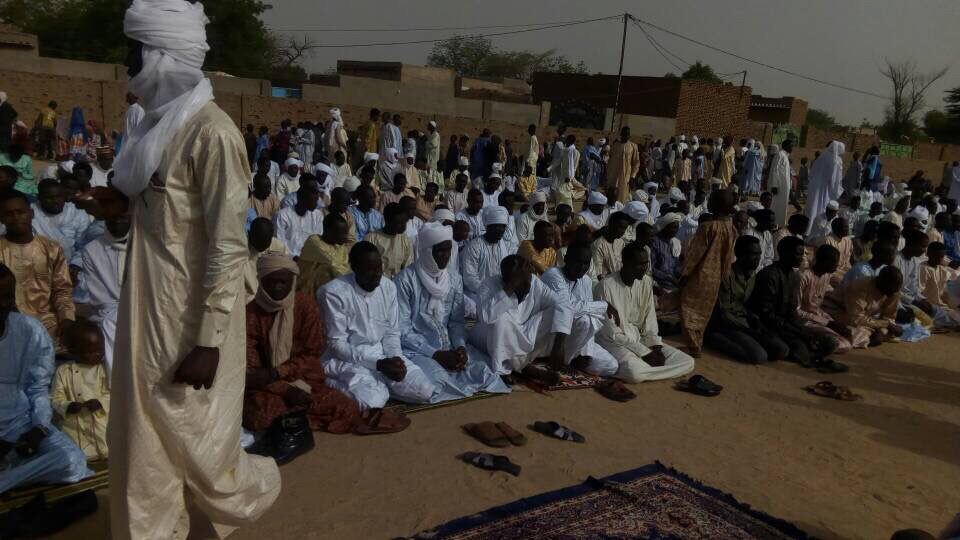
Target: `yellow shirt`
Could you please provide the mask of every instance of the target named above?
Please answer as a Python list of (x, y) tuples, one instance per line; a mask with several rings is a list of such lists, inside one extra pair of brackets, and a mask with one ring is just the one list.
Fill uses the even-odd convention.
[[(59, 428), (77, 444), (89, 460), (105, 459), (109, 456), (106, 438), (106, 430), (110, 404), (110, 394), (105, 370), (102, 364), (88, 365), (75, 362), (66, 362), (57, 367), (51, 393), (52, 406), (61, 418)], [(99, 400), (103, 408), (93, 413), (85, 407), (75, 414), (67, 414), (67, 408), (71, 403), (77, 402), (82, 404), (91, 399)]]
[(297, 280), (297, 290), (314, 296), (317, 290), (328, 282), (351, 271), (348, 260), (350, 244), (337, 245), (329, 244), (317, 235), (311, 235), (306, 241), (300, 255), (297, 263), (300, 269), (300, 274)]
[(383, 275), (388, 278), (392, 278), (402, 270), (413, 263), (413, 252), (411, 240), (405, 233), (390, 235), (383, 231), (372, 231), (366, 235), (365, 240), (375, 245), (381, 253), (383, 265)]
[(526, 240), (520, 243), (518, 250), (517, 255), (527, 260), (533, 264), (538, 275), (541, 275), (551, 267), (556, 266), (557, 254), (555, 248), (548, 248), (538, 252), (534, 246), (532, 240)]

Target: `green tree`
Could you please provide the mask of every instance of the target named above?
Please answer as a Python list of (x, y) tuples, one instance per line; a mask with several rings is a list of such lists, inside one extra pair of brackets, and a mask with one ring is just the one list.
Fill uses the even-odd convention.
[(461, 76), (511, 78), (529, 80), (535, 72), (587, 73), (586, 66), (583, 62), (574, 63), (563, 55), (558, 55), (553, 49), (542, 52), (522, 51), (504, 51), (496, 49), (491, 40), (483, 36), (472, 36), (456, 35), (452, 37), (434, 44), (427, 58), (427, 66), (451, 69)]
[(960, 126), (960, 87), (954, 88), (946, 91), (947, 96), (944, 100), (947, 104), (945, 109), (949, 121), (955, 125)]
[(809, 109), (806, 118), (806, 124), (822, 130), (831, 130), (838, 127), (837, 123), (834, 117), (826, 111), (819, 109)]
[(946, 104), (945, 110), (929, 110), (924, 117), (924, 130), (928, 136), (939, 142), (960, 143), (960, 86), (946, 91), (946, 96), (944, 100)]
[(685, 79), (702, 80), (719, 84), (723, 82), (721, 78), (715, 73), (712, 67), (697, 60), (694, 64), (690, 65), (680, 76), (681, 79)]
[[(112, 63), (123, 63), (127, 53), (127, 39), (123, 33), (123, 17), (129, 0), (2, 0), (0, 4), (0, 19), (38, 36), (40, 53), (43, 56)], [(259, 17), (267, 8), (260, 0), (203, 0), (205, 12), (210, 21), (206, 28), (210, 50), (207, 55), (204, 69), (211, 71), (223, 71), (237, 76), (270, 78), (276, 71), (287, 77), (292, 74), (302, 79), (305, 74), (296, 61), (288, 63), (278, 61), (281, 52), (297, 40), (271, 34)]]

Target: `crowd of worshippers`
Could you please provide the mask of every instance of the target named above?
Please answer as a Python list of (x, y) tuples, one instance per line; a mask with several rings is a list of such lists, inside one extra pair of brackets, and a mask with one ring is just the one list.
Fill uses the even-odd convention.
[[(960, 327), (957, 284), (960, 175), (936, 188), (921, 175), (899, 184), (883, 174), (878, 152), (857, 156), (843, 171), (843, 144), (833, 141), (809, 166), (794, 167), (790, 140), (764, 157), (750, 140), (737, 149), (730, 137), (636, 144), (625, 127), (614, 142), (588, 140), (581, 153), (576, 138), (559, 127), (552, 141), (540, 144), (535, 125), (516, 146), (484, 131), (471, 145), (466, 136), (453, 136), (444, 158), (436, 122), (402, 137), (400, 116), (371, 110), (370, 121), (348, 136), (339, 110), (333, 109), (324, 130), (314, 137), (314, 124), (284, 122), (275, 134), (247, 126), (245, 136), (251, 166), (247, 228), (249, 256), (244, 279), (247, 320), (247, 376), (242, 424), (250, 444), (265, 432), (284, 429), (293, 414), (304, 415), (311, 429), (335, 433), (384, 434), (406, 429), (410, 419), (385, 407), (390, 400), (425, 405), (485, 392), (506, 393), (518, 378), (551, 386), (565, 369), (630, 383), (679, 377), (692, 371), (704, 345), (735, 360), (756, 364), (786, 359), (823, 372), (846, 371), (837, 354), (894, 340), (918, 341), (937, 331)], [(12, 165), (0, 165), (0, 357), (4, 357), (0, 430), (0, 492), (21, 485), (78, 481), (91, 473), (86, 461), (109, 457), (105, 437), (112, 363), (137, 361), (112, 355), (131, 222), (125, 217), (99, 222), (75, 204), (88, 188), (110, 183), (113, 148), (101, 147), (50, 166), (37, 182)], [(682, 334), (679, 348), (664, 343), (660, 332)]]

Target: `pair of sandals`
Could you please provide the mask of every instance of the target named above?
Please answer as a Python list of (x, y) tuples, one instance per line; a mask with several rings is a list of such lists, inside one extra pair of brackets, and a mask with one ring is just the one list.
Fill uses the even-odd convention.
[(805, 387), (805, 390), (812, 394), (842, 401), (857, 401), (863, 398), (861, 395), (852, 392), (849, 387), (835, 385), (829, 381), (822, 381), (812, 385)]
[[(526, 443), (526, 438), (504, 423), (483, 422), (479, 424), (468, 424), (463, 426), (465, 431), (486, 444), (496, 447), (501, 447), (513, 444), (520, 446)], [(485, 470), (506, 472), (514, 476), (519, 476), (522, 467), (511, 462), (507, 456), (475, 452), (468, 452), (457, 456), (463, 461)], [(578, 443), (585, 443), (585, 437), (574, 431), (553, 421), (541, 422), (537, 421), (530, 427), (537, 432), (561, 440)], [(496, 438), (494, 430), (500, 431), (502, 438)], [(507, 431), (512, 431), (516, 434), (512, 438), (507, 435)], [(480, 434), (484, 434), (484, 438), (480, 438)], [(503, 425), (509, 430), (504, 430)], [(494, 438), (490, 439), (491, 434)]]
[(517, 446), (524, 446), (527, 442), (527, 438), (508, 424), (504, 422), (497, 423), (486, 421), (487, 422), (465, 424), (461, 426), (463, 430), (476, 439), (490, 447), (499, 448), (504, 448), (512, 445)]
[(845, 373), (849, 371), (849, 367), (846, 365), (835, 361), (829, 358), (824, 358), (819, 360), (815, 360), (810, 362), (801, 362), (800, 365), (805, 368), (811, 368), (820, 373), (829, 374)]
[(715, 397), (723, 390), (723, 386), (717, 384), (711, 381), (703, 375), (692, 375), (689, 379), (675, 383), (674, 388), (680, 391), (686, 392), (705, 397)]
[(626, 402), (634, 399), (638, 396), (621, 382), (616, 380), (608, 380), (597, 384), (594, 388), (598, 393), (607, 398), (619, 402)]

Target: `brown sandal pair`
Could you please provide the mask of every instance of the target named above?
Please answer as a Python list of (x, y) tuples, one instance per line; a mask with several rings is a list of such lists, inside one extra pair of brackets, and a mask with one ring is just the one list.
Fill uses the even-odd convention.
[(829, 381), (821, 381), (819, 383), (805, 387), (809, 393), (823, 397), (844, 401), (856, 401), (862, 399), (862, 396), (851, 391), (849, 387), (843, 386), (838, 386)]
[(404, 430), (409, 426), (411, 422), (409, 418), (403, 414), (390, 410), (389, 409), (371, 409), (365, 416), (365, 422), (355, 428), (354, 433), (357, 435), (369, 435), (390, 434), (400, 432)]
[(504, 422), (494, 423), (486, 420), (486, 422), (466, 424), (462, 426), (464, 431), (481, 442), (489, 446), (497, 448), (503, 448), (511, 445), (518, 446), (522, 446), (526, 444), (527, 440), (525, 436)]

